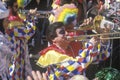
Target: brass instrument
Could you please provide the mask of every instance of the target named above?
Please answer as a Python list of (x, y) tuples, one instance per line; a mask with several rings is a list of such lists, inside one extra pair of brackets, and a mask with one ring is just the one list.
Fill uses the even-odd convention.
[[(89, 19), (85, 19), (87, 20), (82, 23), (84, 24), (81, 24), (78, 28), (78, 30), (94, 30), (98, 32), (96, 33), (100, 33), (100, 27), (101, 21), (105, 18), (103, 16), (99, 15), (97, 15), (94, 19), (94, 20), (87, 18)], [(90, 21), (89, 22), (89, 20), (90, 20)], [(87, 24), (86, 25), (86, 23), (87, 23)]]
[[(54, 13), (51, 11), (37, 11), (36, 14), (32, 15), (35, 16), (38, 18), (49, 18), (50, 15)], [(21, 12), (25, 14), (26, 14), (30, 11), (28, 10), (22, 10)]]
[(96, 36), (100, 38), (98, 39), (104, 39), (102, 40), (109, 39), (119, 39), (120, 37), (120, 29), (119, 25), (116, 25), (112, 22), (105, 19), (106, 18), (100, 15), (98, 15), (92, 20), (90, 21), (93, 21), (89, 23), (91, 24), (84, 25), (84, 23), (79, 26), (79, 27), (75, 29), (77, 30), (81, 30), (85, 31), (86, 30), (90, 30), (94, 31), (95, 34), (88, 34), (76, 36), (72, 36), (71, 38), (71, 36), (67, 36), (67, 39), (73, 41), (73, 40), (82, 41), (87, 41), (92, 37)]
[[(98, 34), (84, 35), (74, 36), (70, 37), (72, 36), (67, 36), (67, 39), (71, 41), (89, 41), (91, 37), (96, 37), (94, 36), (99, 37), (99, 40), (100, 39), (104, 40), (109, 39), (120, 39), (120, 32), (115, 32), (113, 33), (108, 33)], [(110, 37), (100, 37), (101, 36), (107, 36), (108, 35)]]

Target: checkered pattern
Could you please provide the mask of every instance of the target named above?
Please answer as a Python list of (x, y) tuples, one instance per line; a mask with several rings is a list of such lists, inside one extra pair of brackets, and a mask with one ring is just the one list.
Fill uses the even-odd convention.
[(29, 22), (26, 23), (25, 21), (26, 25), (21, 27), (22, 26), (15, 26), (12, 28), (8, 28), (7, 32), (6, 32), (7, 34), (6, 35), (10, 42), (13, 44), (11, 50), (15, 53), (14, 56), (14, 60), (13, 62), (15, 63), (11, 63), (9, 71), (10, 75), (9, 76), (9, 80), (25, 80), (27, 73), (31, 73), (28, 71), (31, 71), (31, 67), (30, 62), (28, 56), (28, 50), (27, 43), (28, 39), (29, 39), (34, 35), (35, 31), (35, 25), (34, 27), (33, 23)]
[[(110, 53), (110, 46), (108, 46), (109, 44), (106, 46), (98, 45), (98, 48), (94, 49), (91, 43), (86, 43), (85, 46), (86, 48), (84, 50), (80, 50), (79, 52), (79, 56), (75, 57), (77, 58), (77, 61), (73, 61), (71, 60), (64, 62), (56, 64), (55, 64), (48, 66), (48, 68), (49, 80), (65, 80), (73, 76), (74, 75), (78, 74), (82, 74), (87, 66), (94, 61), (94, 62), (100, 60), (100, 61), (105, 59), (105, 58), (109, 57)], [(99, 58), (96, 56), (100, 56), (100, 57)], [(98, 53), (95, 52), (98, 51)], [(100, 55), (105, 55), (103, 56)], [(96, 59), (98, 60), (95, 60)]]

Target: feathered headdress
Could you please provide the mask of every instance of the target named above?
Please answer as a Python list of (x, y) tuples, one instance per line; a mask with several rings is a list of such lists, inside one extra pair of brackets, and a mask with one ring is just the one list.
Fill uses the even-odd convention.
[(53, 22), (63, 22), (64, 24), (68, 24), (75, 21), (77, 17), (78, 10), (74, 4), (66, 4), (62, 6), (61, 6), (57, 9), (55, 10), (54, 14), (54, 18)]

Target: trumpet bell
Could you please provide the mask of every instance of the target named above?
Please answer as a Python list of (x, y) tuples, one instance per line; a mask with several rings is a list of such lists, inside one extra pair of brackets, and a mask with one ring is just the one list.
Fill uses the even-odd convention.
[[(101, 32), (100, 25), (102, 20), (104, 19), (104, 17), (100, 15), (97, 15), (93, 20), (91, 18), (90, 21), (88, 21), (89, 19), (86, 19), (86, 21), (83, 22), (84, 23), (79, 26), (79, 30), (95, 30), (97, 33), (100, 33)], [(89, 22), (89, 23), (88, 23)]]
[(98, 33), (101, 33), (102, 31), (100, 25), (101, 25), (101, 21), (105, 18), (104, 17), (100, 15), (98, 15), (94, 18), (93, 22), (93, 26), (94, 30)]

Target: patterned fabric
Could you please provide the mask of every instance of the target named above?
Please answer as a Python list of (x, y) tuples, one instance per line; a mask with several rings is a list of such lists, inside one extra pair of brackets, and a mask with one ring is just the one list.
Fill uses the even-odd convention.
[[(25, 80), (26, 76), (31, 73), (31, 69), (32, 71), (31, 67), (28, 54), (28, 48), (27, 44), (28, 40), (29, 39), (33, 36), (35, 32), (35, 28), (34, 24), (32, 20), (25, 20), (22, 24), (24, 23), (24, 25), (16, 25), (12, 24), (12, 28), (11, 26), (8, 26), (8, 29), (6, 31), (6, 36), (11, 43), (12, 43), (12, 47), (11, 50), (15, 53), (14, 55), (14, 59), (12, 63), (10, 65), (9, 71), (10, 75), (9, 76), (9, 80)], [(22, 22), (20, 21), (16, 21), (15, 19), (15, 22), (20, 23)]]
[(93, 63), (98, 63), (105, 60), (110, 56), (112, 46), (111, 48), (111, 45), (109, 40), (108, 43), (105, 45), (104, 45), (101, 43), (98, 45), (97, 50), (93, 50), (93, 52), (96, 53), (92, 56), (94, 56), (93, 59)]
[[(55, 55), (55, 51), (54, 53), (53, 50), (48, 50), (50, 51), (46, 52), (46, 54), (40, 56), (40, 57), (37, 63), (40, 66), (44, 66), (44, 67), (46, 66), (48, 68), (49, 80), (64, 80), (68, 79), (74, 75), (78, 74), (82, 74), (84, 71), (89, 65), (90, 63), (91, 65), (92, 61), (95, 61), (94, 58), (100, 55), (105, 55), (101, 57), (98, 58), (101, 60), (106, 58), (110, 56), (107, 55), (110, 55), (110, 47), (108, 46), (98, 45), (98, 48), (95, 49), (95, 47), (94, 49), (91, 43), (86, 43), (85, 45), (85, 49), (82, 49), (79, 51), (79, 55), (74, 59), (73, 58), (63, 54), (64, 53), (60, 53), (58, 54), (57, 50)], [(45, 61), (47, 62), (48, 60), (49, 64), (48, 62), (47, 65), (43, 62)], [(59, 60), (57, 64), (56, 61), (60, 59), (60, 62)], [(98, 53), (97, 53), (93, 51), (98, 51)], [(108, 45), (111, 43), (107, 44)], [(51, 51), (51, 53), (49, 52)], [(51, 60), (52, 59), (54, 60)], [(45, 64), (42, 64), (43, 63)]]
[(0, 75), (2, 79), (3, 80), (7, 80), (8, 72), (8, 67), (9, 63), (11, 60), (13, 55), (10, 49), (10, 45), (12, 45), (10, 43), (0, 31)]

